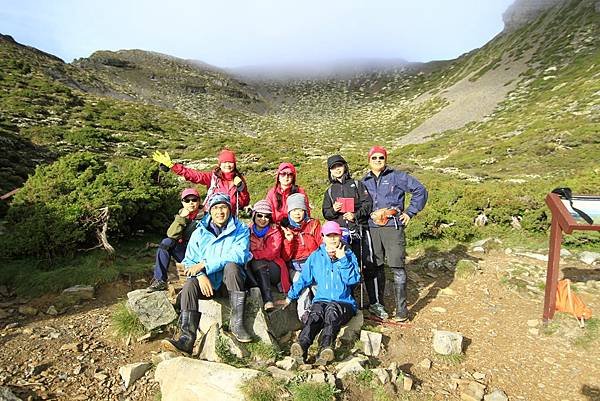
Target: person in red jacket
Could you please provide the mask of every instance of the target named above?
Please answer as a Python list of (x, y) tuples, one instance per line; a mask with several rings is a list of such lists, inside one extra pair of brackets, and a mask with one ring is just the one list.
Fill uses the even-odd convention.
[(212, 194), (221, 193), (228, 195), (231, 200), (232, 211), (237, 216), (239, 211), (249, 205), (250, 197), (245, 180), (237, 168), (237, 160), (234, 152), (224, 148), (218, 155), (218, 165), (211, 171), (198, 171), (194, 169), (186, 167), (180, 163), (173, 163), (167, 151), (162, 154), (158, 151), (154, 151), (153, 159), (161, 164), (161, 169), (171, 170), (176, 174), (184, 177), (187, 181), (207, 186), (207, 193), (205, 199), (205, 211)]
[(250, 250), (253, 256), (248, 265), (258, 284), (264, 304), (264, 310), (269, 311), (274, 309), (273, 297), (271, 291), (271, 285), (280, 285), (283, 292), (287, 293), (290, 287), (289, 273), (286, 265), (281, 256), (281, 249), (283, 236), (278, 226), (272, 223), (272, 210), (270, 204), (265, 200), (260, 200), (254, 204), (253, 209), (252, 222), (250, 226)]
[(273, 211), (272, 217), (275, 223), (279, 223), (288, 215), (287, 200), (290, 195), (297, 193), (305, 195), (306, 210), (309, 217), (310, 213), (309, 201), (304, 189), (296, 185), (296, 177), (297, 175), (295, 167), (290, 163), (285, 162), (280, 164), (277, 170), (276, 185), (270, 189), (267, 194), (267, 200), (270, 204)]
[[(282, 252), (283, 259), (288, 262), (292, 270), (292, 281), (296, 281), (300, 278), (300, 273), (307, 259), (322, 243), (321, 228), (320, 221), (309, 217), (305, 194), (297, 193), (290, 195), (287, 199), (287, 203), (288, 217), (281, 221), (281, 225), (284, 236)], [(312, 296), (312, 292), (310, 288), (306, 288), (298, 298), (297, 309), (300, 320), (304, 322), (308, 316), (310, 308)]]

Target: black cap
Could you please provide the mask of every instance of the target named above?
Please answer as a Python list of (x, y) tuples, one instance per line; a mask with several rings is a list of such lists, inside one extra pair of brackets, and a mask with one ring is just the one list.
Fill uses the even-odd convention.
[(327, 159), (327, 163), (328, 169), (331, 169), (332, 166), (338, 163), (340, 163), (346, 165), (347, 163), (344, 158), (340, 155), (332, 155)]

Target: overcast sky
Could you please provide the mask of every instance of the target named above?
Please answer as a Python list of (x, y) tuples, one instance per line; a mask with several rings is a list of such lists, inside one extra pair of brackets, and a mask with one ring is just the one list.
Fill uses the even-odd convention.
[(60, 57), (68, 62), (80, 57), (87, 57), (96, 50), (140, 49), (160, 52), (182, 58), (200, 60), (222, 68), (269, 64), (309, 63), (359, 58), (404, 59), (411, 61), (426, 61), (455, 58), (461, 54), (483, 45), (503, 29), (502, 14), (514, 0), (229, 0), (172, 0), (168, 1), (148, 0), (143, 1), (121, 0), (0, 0), (0, 33), (11, 35), (16, 40)]

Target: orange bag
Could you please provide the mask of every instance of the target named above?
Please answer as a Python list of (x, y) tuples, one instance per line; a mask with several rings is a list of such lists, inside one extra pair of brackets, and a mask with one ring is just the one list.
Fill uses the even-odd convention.
[(556, 297), (556, 310), (560, 312), (570, 313), (578, 319), (589, 319), (592, 315), (592, 310), (584, 304), (584, 303), (570, 288), (570, 279), (564, 279), (559, 281), (558, 281)]
[(398, 210), (389, 208), (382, 208), (372, 212), (372, 218), (375, 224), (379, 225), (380, 226), (384, 226), (388, 223), (389, 219), (397, 215), (398, 214)]

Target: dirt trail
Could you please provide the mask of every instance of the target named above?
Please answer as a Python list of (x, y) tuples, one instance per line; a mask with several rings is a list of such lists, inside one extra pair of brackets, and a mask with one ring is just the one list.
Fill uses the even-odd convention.
[[(380, 357), (381, 366), (387, 367), (393, 361), (415, 378), (414, 400), (460, 400), (460, 390), (455, 388), (456, 381), (478, 372), (485, 375), (488, 391), (499, 388), (505, 391), (512, 400), (548, 400), (583, 401), (600, 400), (600, 350), (598, 338), (588, 343), (586, 348), (574, 344), (583, 333), (572, 318), (558, 315), (548, 334), (540, 324), (543, 296), (542, 291), (531, 286), (520, 285), (518, 280), (506, 280), (516, 263), (521, 276), (539, 283), (545, 271), (545, 262), (494, 251), (489, 254), (473, 254), (461, 251), (415, 255), (409, 262), (409, 299), (412, 321), (408, 327), (379, 327), (384, 334), (385, 351)], [(94, 400), (154, 400), (159, 389), (153, 378), (153, 369), (127, 390), (120, 383), (118, 368), (129, 363), (149, 361), (153, 352), (159, 351), (159, 340), (143, 343), (133, 342), (128, 345), (113, 336), (110, 327), (110, 317), (115, 307), (130, 289), (147, 286), (146, 280), (140, 280), (129, 286), (125, 281), (98, 288), (96, 299), (57, 317), (40, 314), (33, 318), (0, 318), (0, 386), (7, 386), (23, 399)], [(600, 268), (586, 265), (572, 258), (561, 265), (565, 275), (573, 280), (582, 298), (596, 313), (600, 308)], [(431, 346), (433, 329), (461, 332), (465, 336), (464, 357), (455, 361), (435, 355)], [(479, 263), (479, 273), (468, 279), (459, 279), (451, 266), (464, 257)], [(51, 302), (51, 296), (26, 303), (43, 311)], [(20, 304), (14, 298), (2, 298), (1, 308), (17, 308)], [(433, 362), (430, 369), (418, 366), (427, 357)], [(16, 321), (19, 327), (6, 328), (7, 324)], [(443, 261), (442, 265), (432, 266), (432, 261)], [(390, 292), (386, 304), (393, 305)]]

